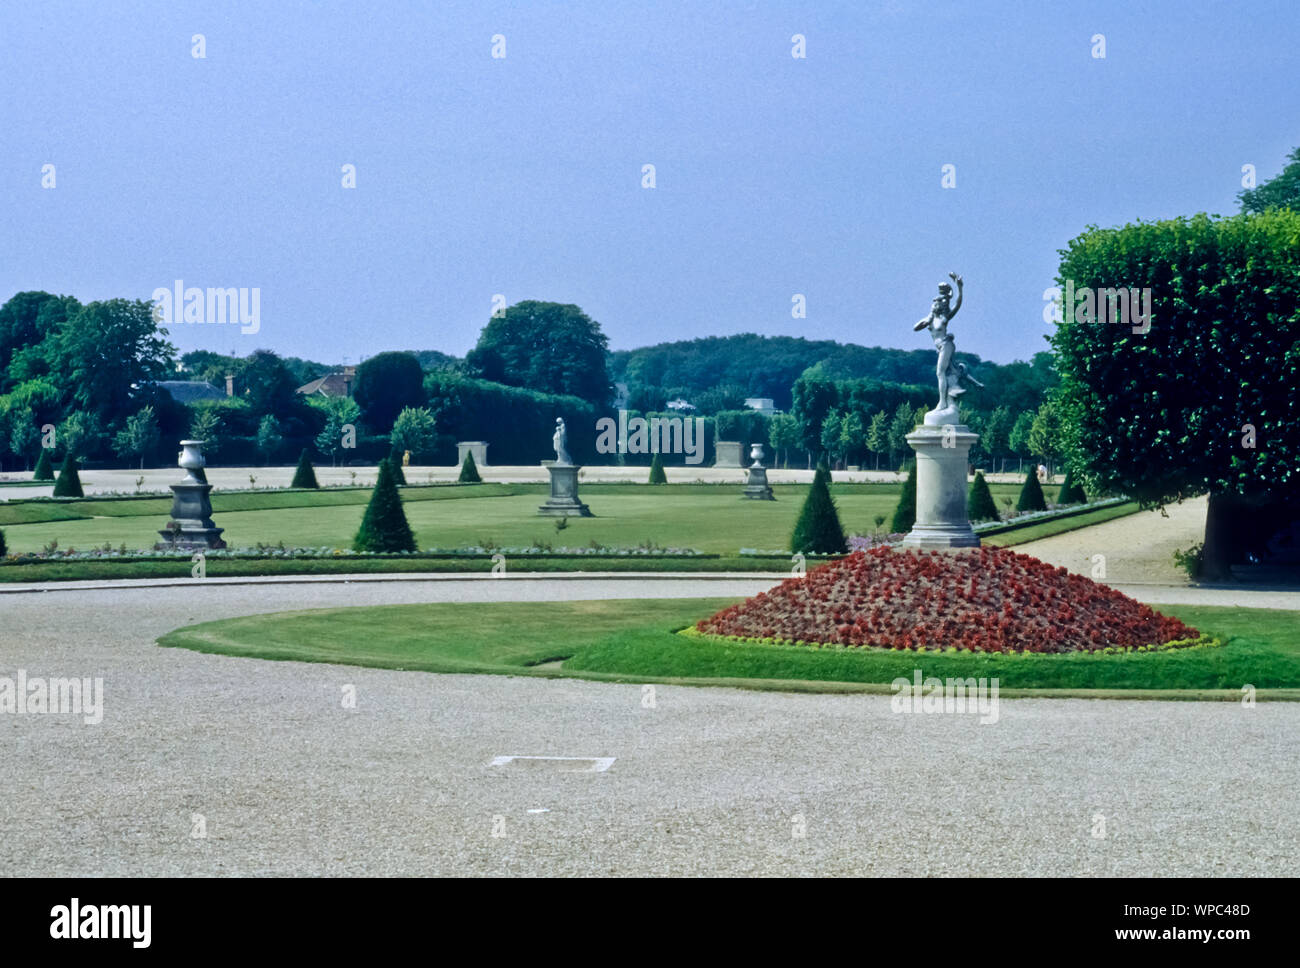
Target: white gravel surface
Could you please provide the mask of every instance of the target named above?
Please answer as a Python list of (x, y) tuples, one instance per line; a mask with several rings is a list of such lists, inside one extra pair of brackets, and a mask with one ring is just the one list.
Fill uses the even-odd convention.
[[(8, 874), (83, 875), (471, 875), (914, 874), (1249, 875), (1293, 873), (1300, 858), (1300, 825), (1292, 805), (1300, 782), (1300, 705), (1003, 699), (999, 723), (981, 726), (976, 715), (894, 715), (887, 697), (793, 695), (710, 688), (656, 687), (654, 708), (645, 708), (641, 686), (515, 677), (440, 675), (210, 656), (154, 646), (156, 635), (188, 622), (283, 609), (426, 601), (545, 600), (628, 596), (627, 581), (481, 581), (197, 585), (0, 596), (0, 676), (103, 676), (104, 720), (94, 727), (73, 716), (1, 715), (0, 871)], [(634, 590), (643, 597), (749, 594), (767, 582), (641, 579)], [(606, 772), (562, 773), (542, 765), (491, 767), (495, 756), (615, 757)], [(191, 837), (195, 813), (205, 818), (207, 838)], [(346, 685), (356, 687), (356, 709), (341, 705)], [(1098, 813), (1105, 816), (1105, 839), (1094, 838)]]

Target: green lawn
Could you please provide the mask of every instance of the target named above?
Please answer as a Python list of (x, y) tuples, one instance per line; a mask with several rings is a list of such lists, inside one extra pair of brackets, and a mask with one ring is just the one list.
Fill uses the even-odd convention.
[(995, 656), (751, 645), (686, 638), (673, 632), (729, 604), (733, 600), (637, 600), (534, 604), (439, 604), (348, 608), (260, 615), (212, 622), (174, 631), (159, 639), (159, 645), (244, 657), (323, 662), (426, 671), (558, 675), (635, 682), (721, 683), (762, 688), (887, 691), (889, 682), (918, 668), (927, 676), (997, 676), (1004, 695), (1079, 695), (1097, 697), (1239, 699), (1242, 684), (1254, 684), (1262, 698), (1300, 699), (1300, 623), (1295, 612), (1207, 607), (1161, 607), (1164, 611), (1227, 641), (1220, 647), (1119, 655)]
[[(596, 517), (570, 520), (568, 529), (557, 534), (551, 521), (535, 514), (546, 495), (545, 485), (486, 485), (469, 487), (411, 487), (402, 492), (408, 518), (421, 548), (452, 548), (491, 544), (504, 547), (523, 547), (546, 541), (555, 546), (584, 547), (594, 541), (609, 547), (636, 547), (645, 543), (732, 555), (743, 547), (768, 550), (785, 548), (807, 489), (806, 485), (775, 486), (775, 502), (747, 501), (740, 496), (740, 486), (692, 485), (645, 486), (612, 484), (584, 486), (581, 493)], [(214, 518), (232, 547), (250, 547), (262, 543), (304, 547), (349, 548), (369, 497), (369, 489), (340, 489), (315, 492), (266, 492), (214, 494)], [(119, 501), (104, 500), (0, 506), (0, 527), (4, 528), (10, 553), (40, 550), (55, 540), (61, 549), (127, 545), (128, 549), (151, 548), (167, 519), (168, 499), (155, 498)], [(870, 533), (877, 515), (890, 519), (898, 500), (899, 484), (835, 485), (833, 491), (846, 532)], [(993, 485), (995, 499), (1018, 492), (1015, 485)]]

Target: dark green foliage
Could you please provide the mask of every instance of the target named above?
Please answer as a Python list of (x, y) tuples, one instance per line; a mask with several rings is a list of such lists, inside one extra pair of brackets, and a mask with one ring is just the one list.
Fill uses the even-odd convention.
[(977, 472), (970, 486), (968, 493), (968, 517), (971, 522), (986, 521), (999, 521), (999, 515), (988, 485), (982, 472)]
[(482, 331), (476, 346), (466, 357), (465, 367), (472, 375), (482, 379), (550, 394), (574, 396), (602, 408), (610, 401), (612, 387), (607, 367), (608, 342), (599, 325), (575, 305), (528, 300), (510, 306), (501, 314), (490, 319)]
[(385, 459), (380, 462), (377, 482), (360, 527), (353, 543), (353, 550), (376, 552), (412, 552), (416, 550), (416, 541), (405, 516), (390, 460)]
[(791, 539), (791, 550), (795, 552), (826, 554), (843, 554), (847, 552), (847, 544), (834, 502), (829, 491), (830, 472), (823, 465), (819, 465), (811, 488), (798, 517)]
[(467, 450), (465, 459), (462, 465), (458, 479), (459, 483), (482, 483), (482, 479), (477, 469), (476, 463), (472, 451)]
[(0, 530), (0, 557), (4, 557), (7, 553), (7, 548), (3, 530)]
[(1067, 468), (1066, 477), (1059, 491), (1056, 504), (1067, 504), (1086, 503), (1087, 497), (1082, 487), (1075, 482), (1072, 470)]
[(667, 484), (667, 480), (660, 454), (655, 452), (650, 468), (648, 484)]
[(1204, 559), (1207, 578), (1224, 578), (1238, 532), (1223, 526), (1227, 507), (1237, 501), (1295, 500), (1300, 494), (1300, 262), (1300, 211), (1277, 207), (1261, 214), (1218, 218), (1207, 215), (1085, 231), (1063, 251), (1057, 282), (1064, 290), (1072, 280), (1077, 298), (1109, 288), (1151, 292), (1149, 329), (1090, 319), (1086, 300), (1064, 317), (1051, 338), (1061, 379), (1063, 443), (1102, 493), (1122, 493), (1152, 504), (1166, 504), (1209, 493)]
[(415, 356), (407, 352), (381, 352), (367, 359), (357, 367), (353, 397), (362, 410), (363, 419), (376, 432), (388, 432), (402, 408), (423, 406), (425, 399), (423, 383), (424, 375)]
[(33, 476), (33, 480), (38, 481), (53, 481), (55, 477), (51, 463), (48, 449), (42, 447), (36, 464)]
[(1043, 492), (1035, 470), (1031, 469), (1027, 474), (1018, 498), (1017, 511), (1025, 512), (1046, 510), (1046, 504)]
[(890, 533), (909, 533), (915, 524), (916, 508), (916, 469), (915, 462), (911, 462), (899, 501), (894, 514), (890, 528)]
[(289, 487), (315, 489), (319, 487), (307, 449), (303, 448), (293, 479)]
[(84, 494), (77, 470), (77, 460), (73, 454), (69, 453), (65, 458), (53, 490), (53, 495), (57, 497), (83, 497)]
[(1238, 196), (1244, 213), (1261, 213), (1270, 208), (1281, 208), (1300, 209), (1300, 148), (1295, 148), (1288, 157), (1289, 162), (1278, 175), (1252, 189), (1243, 190)]
[(399, 486), (404, 486), (408, 483), (405, 478), (402, 462), (403, 452), (398, 446), (394, 445), (390, 451), (388, 460), (391, 466), (391, 471), (395, 484)]

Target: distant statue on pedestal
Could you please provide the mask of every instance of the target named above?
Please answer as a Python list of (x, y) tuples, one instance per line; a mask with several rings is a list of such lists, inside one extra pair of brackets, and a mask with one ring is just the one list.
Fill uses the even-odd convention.
[(571, 465), (572, 461), (567, 450), (567, 431), (563, 418), (556, 418), (556, 429), (553, 438), (553, 444), (556, 455), (556, 463), (563, 465)]
[(935, 410), (926, 413), (926, 425), (956, 424), (958, 415), (957, 397), (967, 391), (962, 385), (963, 378), (978, 387), (984, 386), (970, 376), (965, 365), (954, 361), (955, 343), (953, 335), (948, 332), (948, 325), (961, 308), (963, 281), (958, 274), (948, 273), (957, 287), (956, 304), (951, 304), (952, 287), (947, 283), (939, 284), (939, 295), (933, 300), (930, 314), (914, 324), (914, 332), (929, 328), (938, 354), (937, 365), (937, 376), (939, 400)]

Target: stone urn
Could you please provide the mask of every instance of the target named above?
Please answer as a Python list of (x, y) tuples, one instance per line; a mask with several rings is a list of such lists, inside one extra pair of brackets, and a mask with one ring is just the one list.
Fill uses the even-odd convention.
[(772, 490), (767, 481), (766, 470), (762, 465), (764, 450), (762, 443), (752, 443), (750, 456), (753, 462), (748, 469), (746, 485), (742, 494), (746, 499), (757, 500), (775, 500)]
[(155, 547), (170, 550), (196, 550), (219, 549), (228, 547), (221, 536), (224, 529), (215, 527), (211, 517), (210, 491), (212, 486), (197, 476), (206, 463), (202, 453), (202, 440), (182, 440), (177, 464), (186, 471), (186, 476), (181, 482), (170, 485), (174, 496), (169, 520), (166, 527), (158, 532), (162, 539)]

